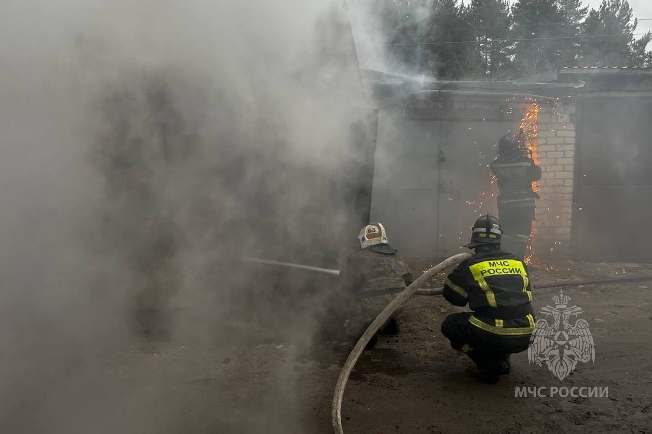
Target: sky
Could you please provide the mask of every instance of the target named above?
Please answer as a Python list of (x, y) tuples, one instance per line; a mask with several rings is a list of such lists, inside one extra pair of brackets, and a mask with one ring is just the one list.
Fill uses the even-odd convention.
[[(648, 0), (628, 0), (630, 5), (634, 11), (634, 16), (639, 19), (647, 18), (652, 20), (652, 1)], [(652, 31), (652, 21), (639, 21), (637, 29), (637, 33), (644, 33), (648, 31)], [(602, 2), (602, 0), (584, 0), (583, 2), (591, 8), (597, 9)], [(463, 3), (467, 3), (471, 0), (463, 0)], [(514, 3), (514, 0), (510, 0), (511, 3)]]

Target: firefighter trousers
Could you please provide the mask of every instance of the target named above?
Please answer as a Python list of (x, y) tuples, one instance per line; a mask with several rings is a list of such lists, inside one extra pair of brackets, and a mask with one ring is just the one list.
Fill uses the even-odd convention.
[(519, 353), (528, 349), (529, 345), (530, 335), (512, 337), (495, 335), (480, 329), (468, 322), (473, 313), (467, 312), (448, 315), (441, 325), (441, 332), (450, 342), (453, 349), (464, 352), (473, 360), (479, 370), (488, 369), (509, 369), (509, 354)]
[(530, 240), (531, 231), (535, 210), (533, 200), (522, 203), (498, 202), (499, 219), (504, 233), (502, 237), (501, 246), (502, 250), (508, 251), (523, 260), (526, 254), (526, 250)]

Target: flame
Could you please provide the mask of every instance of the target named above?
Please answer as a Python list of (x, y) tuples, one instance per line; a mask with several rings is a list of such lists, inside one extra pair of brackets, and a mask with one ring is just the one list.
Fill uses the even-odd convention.
[[(541, 107), (536, 103), (532, 103), (527, 108), (520, 124), (520, 128), (523, 132), (523, 143), (522, 144), (528, 151), (535, 164), (539, 165), (538, 144), (538, 115)], [(533, 247), (536, 236), (536, 226), (533, 225), (529, 244), (528, 244), (524, 261), (527, 264), (532, 264), (534, 253)], [(533, 189), (535, 192), (539, 190), (535, 181), (533, 184)]]
[[(524, 143), (522, 144), (529, 152), (536, 165), (539, 165), (538, 146), (537, 137), (538, 139), (538, 115), (541, 107), (536, 103), (534, 103), (529, 105), (520, 124), (520, 127), (523, 131), (523, 139)], [(533, 187), (534, 191), (537, 191), (536, 183), (533, 183)]]

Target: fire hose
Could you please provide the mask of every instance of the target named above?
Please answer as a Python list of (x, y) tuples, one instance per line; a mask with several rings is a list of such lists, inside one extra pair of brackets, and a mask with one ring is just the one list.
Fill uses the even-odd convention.
[[(405, 303), (412, 295), (431, 296), (442, 295), (443, 289), (439, 288), (418, 288), (435, 275), (450, 266), (455, 265), (472, 256), (468, 253), (462, 253), (453, 256), (426, 271), (404, 290), (391, 290), (368, 291), (364, 294), (370, 296), (399, 293), (395, 299), (381, 312), (362, 335), (349, 355), (344, 364), (336, 385), (332, 405), (332, 426), (335, 434), (344, 434), (341, 420), (341, 409), (344, 391), (352, 370), (370, 340), (395, 311)], [(578, 286), (647, 281), (652, 280), (652, 275), (643, 276), (624, 277), (579, 281), (566, 281), (533, 285), (533, 289), (545, 289)], [(249, 262), (276, 265), (313, 271), (334, 275), (340, 275), (339, 270), (327, 269), (303, 265), (245, 257), (240, 259)]]
[[(605, 279), (565, 281), (560, 282), (537, 284), (531, 286), (535, 290), (595, 285), (648, 281), (652, 280), (652, 274), (645, 276), (625, 276)], [(243, 257), (242, 260), (248, 262), (302, 269), (338, 276), (341, 272), (338, 270), (321, 268), (298, 264), (247, 257)], [(442, 294), (443, 290), (440, 286), (440, 288), (422, 288), (415, 291), (414, 295), (421, 296), (436, 296)], [(376, 296), (399, 293), (403, 289), (389, 289), (385, 290), (366, 291), (364, 296)]]
[[(343, 430), (341, 418), (341, 408), (345, 387), (354, 366), (369, 342), (383, 324), (389, 319), (391, 315), (413, 295), (418, 292), (418, 288), (435, 274), (450, 266), (457, 264), (472, 256), (466, 252), (451, 257), (427, 271), (399, 294), (376, 318), (360, 338), (348, 357), (342, 369), (336, 385), (332, 405), (332, 425), (334, 434), (343, 434)], [(614, 282), (633, 282), (647, 280), (652, 280), (652, 276), (640, 276), (638, 277), (617, 278), (578, 282), (562, 282), (537, 286), (538, 289), (549, 288), (555, 288), (565, 286), (576, 286), (594, 284), (606, 284)], [(440, 295), (444, 289), (426, 289), (419, 295)]]
[[(652, 280), (652, 275), (643, 276), (621, 277), (593, 280), (585, 280), (567, 281), (539, 284), (532, 284), (532, 289), (537, 291), (544, 289), (560, 288), (584, 286), (595, 285), (600, 285), (649, 281)], [(415, 295), (422, 296), (432, 296), (441, 295), (443, 292), (443, 287), (441, 288), (426, 288), (420, 289), (415, 292)], [(401, 291), (396, 289), (388, 289), (386, 290), (365, 291), (365, 296), (377, 296), (397, 293)]]
[(257, 258), (247, 257), (242, 257), (241, 260), (248, 262), (264, 264), (281, 266), (319, 272), (327, 274), (335, 275), (339, 276), (340, 272), (339, 270), (327, 269), (310, 266), (303, 265), (291, 263), (267, 260)]
[(341, 407), (345, 387), (351, 372), (355, 364), (369, 342), (379, 329), (401, 305), (417, 291), (417, 289), (435, 274), (450, 266), (455, 265), (472, 256), (468, 253), (462, 253), (451, 257), (427, 271), (406, 288), (381, 312), (363, 334), (349, 355), (340, 374), (335, 390), (332, 406), (332, 424), (334, 433), (339, 434), (343, 434), (343, 430), (341, 420)]

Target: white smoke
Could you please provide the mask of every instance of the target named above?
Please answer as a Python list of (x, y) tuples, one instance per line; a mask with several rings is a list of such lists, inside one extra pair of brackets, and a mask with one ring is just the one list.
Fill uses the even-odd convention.
[[(255, 339), (263, 324), (272, 327), (277, 339), (295, 345), (299, 353), (312, 339), (322, 307), (318, 299), (278, 304), (263, 302), (243, 290), (304, 292), (314, 284), (312, 275), (253, 281), (232, 259), (243, 252), (325, 265), (338, 259), (343, 243), (357, 234), (361, 206), (350, 187), (360, 184), (360, 170), (372, 163), (373, 114), (363, 93), (346, 9), (340, 1), (154, 1), (75, 0), (57, 1), (5, 1), (1, 7), (0, 125), (2, 129), (0, 171), (0, 268), (2, 275), (0, 385), (1, 421), (7, 432), (184, 432), (175, 416), (184, 404), (182, 398), (164, 398), (172, 391), (165, 369), (132, 354), (164, 335), (170, 351), (182, 342), (229, 348)], [(243, 417), (238, 429), (249, 432), (290, 432), (297, 429), (299, 416), (295, 373), (281, 360), (270, 364), (277, 375), (255, 389), (266, 396), (253, 419)], [(208, 375), (181, 357), (174, 369), (199, 377)]]

